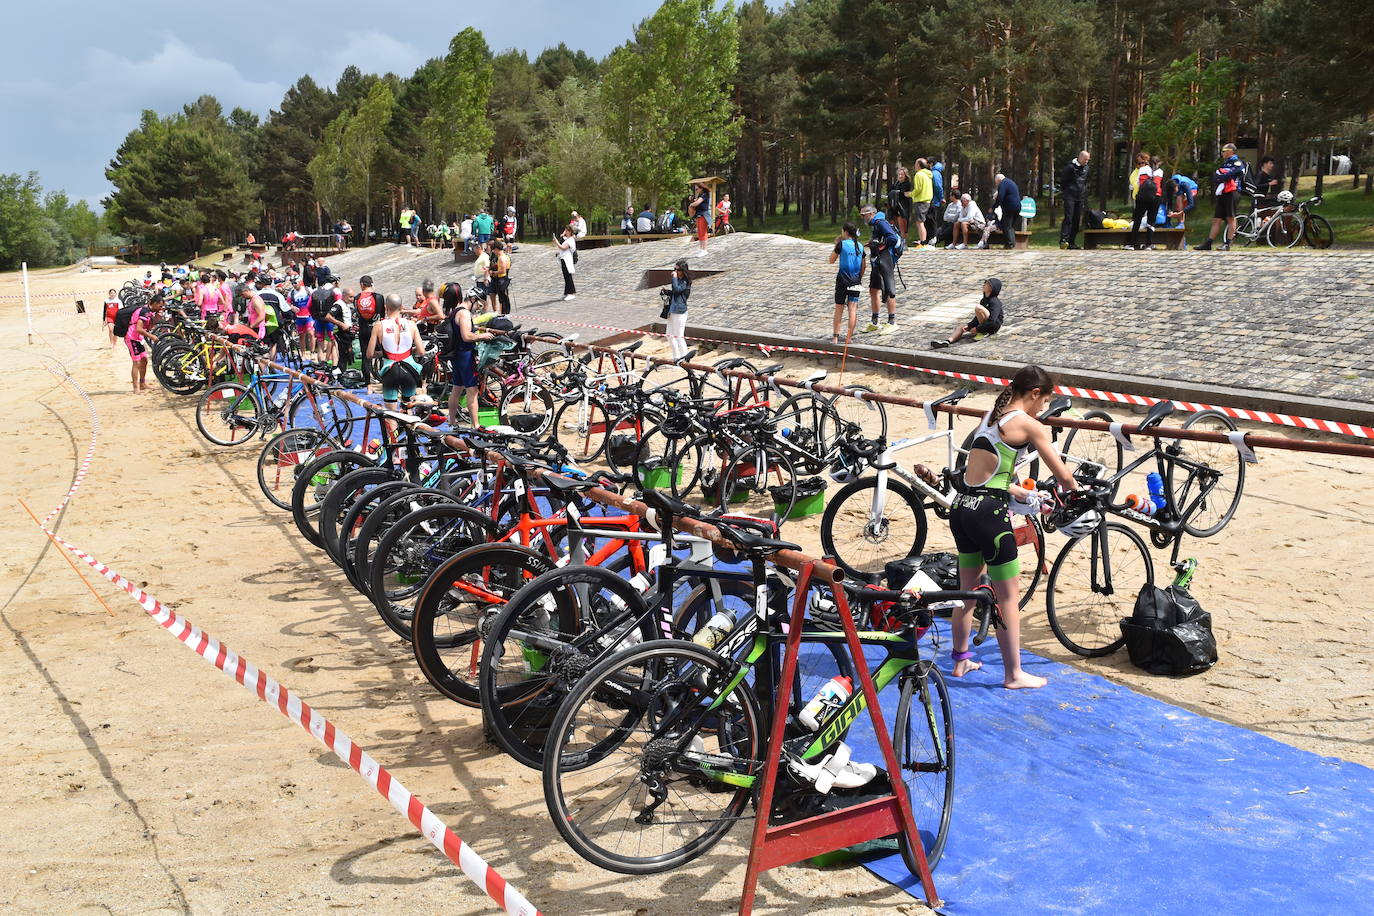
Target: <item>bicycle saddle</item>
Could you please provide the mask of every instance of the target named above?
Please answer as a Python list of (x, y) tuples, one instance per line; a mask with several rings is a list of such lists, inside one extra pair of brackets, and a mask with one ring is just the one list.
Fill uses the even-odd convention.
[(680, 366), (694, 358), (697, 354), (696, 349), (692, 349), (676, 360), (672, 360), (673, 363)]
[(1043, 420), (1057, 416), (1067, 410), (1072, 406), (1072, 399), (1067, 396), (1060, 395), (1055, 397), (1051, 402), (1047, 409), (1041, 414), (1038, 419)]
[(550, 491), (564, 496), (594, 488), (599, 485), (597, 481), (591, 480), (578, 480), (554, 474), (546, 474), (543, 481)]
[(1174, 412), (1174, 406), (1171, 400), (1162, 400), (1154, 405), (1149, 411), (1146, 417), (1141, 423), (1139, 427), (1142, 431), (1159, 425), (1164, 419)]
[(639, 349), (643, 344), (643, 340), (642, 338), (624, 347), (620, 348), (618, 352), (622, 354), (633, 352)]
[(783, 364), (779, 363), (757, 370), (756, 374), (760, 376), (766, 376), (775, 374), (779, 372), (784, 368)]
[(719, 370), (726, 371), (739, 368), (744, 365), (746, 361), (742, 358), (737, 357), (733, 358), (727, 358), (717, 362), (713, 367)]
[(801, 551), (800, 545), (790, 542), (764, 537), (742, 529), (725, 524), (718, 528), (725, 537), (749, 553), (765, 555), (774, 553), (781, 550)]
[(675, 498), (660, 490), (654, 489), (646, 489), (642, 494), (641, 498), (645, 505), (659, 513), (679, 517), (699, 517), (701, 513), (698, 508)]

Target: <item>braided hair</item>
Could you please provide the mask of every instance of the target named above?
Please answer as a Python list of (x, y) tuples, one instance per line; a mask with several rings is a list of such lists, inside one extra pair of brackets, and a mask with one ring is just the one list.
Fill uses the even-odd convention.
[(1013, 398), (1024, 395), (1033, 390), (1053, 391), (1056, 384), (1053, 376), (1040, 366), (1032, 364), (1021, 368), (1013, 378), (1009, 386), (999, 393), (992, 409), (990, 423), (996, 423), (1006, 410)]

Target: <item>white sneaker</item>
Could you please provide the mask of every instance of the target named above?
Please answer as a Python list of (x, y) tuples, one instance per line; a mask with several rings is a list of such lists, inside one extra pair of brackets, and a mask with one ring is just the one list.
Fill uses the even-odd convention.
[(963, 250), (967, 249), (967, 245), (964, 243), (960, 243), (954, 246), (955, 250)]
[(568, 294), (563, 297), (563, 301), (567, 301), (574, 300), (577, 296), (574, 294)]

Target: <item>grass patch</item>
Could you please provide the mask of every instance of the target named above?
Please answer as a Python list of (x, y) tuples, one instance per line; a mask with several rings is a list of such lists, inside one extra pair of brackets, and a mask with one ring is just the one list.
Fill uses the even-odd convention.
[[(1352, 176), (1326, 176), (1323, 191), (1324, 203), (1314, 211), (1329, 220), (1335, 233), (1335, 249), (1374, 247), (1374, 195), (1364, 195), (1362, 178), (1358, 189), (1352, 188)], [(861, 237), (867, 238), (867, 230), (863, 227), (856, 211), (841, 215), (833, 224), (828, 215), (812, 217), (810, 231), (802, 231), (800, 215), (794, 211), (784, 216), (780, 214), (757, 222), (747, 229), (743, 220), (735, 219), (737, 231), (774, 233), (830, 244), (840, 235), (840, 226), (848, 219), (861, 226)], [(1200, 196), (1188, 229), (1188, 244), (1194, 246), (1204, 241), (1210, 229), (1211, 196)], [(1042, 205), (1039, 217), (1030, 222), (1032, 248), (1058, 248), (1058, 224), (1051, 228), (1048, 215)], [(1312, 195), (1316, 177), (1309, 176), (1299, 179), (1297, 197), (1301, 201)], [(1123, 204), (1115, 203), (1117, 213), (1129, 219), (1130, 209)], [(1266, 245), (1237, 250), (1270, 251)]]

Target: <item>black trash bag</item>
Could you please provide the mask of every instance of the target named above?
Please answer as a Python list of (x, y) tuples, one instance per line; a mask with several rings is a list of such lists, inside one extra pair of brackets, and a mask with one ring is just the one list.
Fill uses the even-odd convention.
[(1131, 661), (1136, 666), (1153, 674), (1176, 676), (1192, 674), (1210, 669), (1218, 661), (1218, 653), (1209, 613), (1203, 610), (1195, 598), (1184, 589), (1173, 586), (1163, 589), (1147, 583), (1138, 595), (1132, 617), (1121, 619), (1121, 628)]
[(638, 440), (633, 436), (626, 434), (613, 434), (610, 438), (608, 445), (607, 453), (610, 461), (620, 467), (626, 467), (633, 463), (638, 447)]

